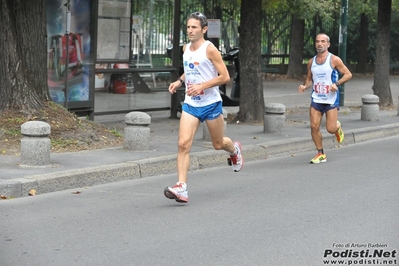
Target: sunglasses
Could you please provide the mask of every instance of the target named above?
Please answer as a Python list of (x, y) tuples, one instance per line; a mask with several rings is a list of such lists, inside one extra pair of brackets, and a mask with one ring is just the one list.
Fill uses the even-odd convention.
[(195, 18), (200, 20), (204, 23), (200, 23), (205, 25), (202, 26), (206, 26), (208, 25), (206, 16), (203, 14), (199, 12), (195, 12), (191, 14), (190, 17), (191, 18)]

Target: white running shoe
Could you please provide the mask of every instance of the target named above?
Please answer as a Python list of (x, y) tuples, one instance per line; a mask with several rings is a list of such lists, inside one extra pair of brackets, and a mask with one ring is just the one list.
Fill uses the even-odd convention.
[(240, 142), (236, 141), (234, 143), (236, 155), (230, 155), (230, 158), (228, 159), (229, 163), (232, 167), (234, 172), (239, 172), (242, 168), (244, 164), (244, 160), (242, 154), (242, 150)]
[(178, 202), (183, 203), (187, 203), (188, 201), (188, 192), (186, 183), (177, 182), (173, 187), (168, 187), (164, 189), (164, 194), (167, 198), (171, 199), (175, 199)]

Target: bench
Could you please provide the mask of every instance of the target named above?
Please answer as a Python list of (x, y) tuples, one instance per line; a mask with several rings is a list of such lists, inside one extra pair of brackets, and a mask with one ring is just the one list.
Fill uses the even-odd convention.
[(279, 72), (277, 68), (274, 68), (262, 67), (262, 73), (267, 73), (265, 74), (269, 73), (278, 74)]
[(391, 62), (390, 65), (390, 74), (394, 75), (396, 70), (399, 70), (399, 63), (397, 63)]
[(263, 75), (266, 80), (267, 78), (267, 74), (278, 74), (279, 72), (280, 71), (276, 68), (270, 67), (269, 66), (267, 58), (262, 57), (261, 60), (261, 70), (264, 75)]
[(261, 68), (262, 73), (266, 75), (263, 75), (264, 79), (267, 79), (267, 74), (278, 74), (279, 72), (280, 71), (276, 68), (267, 67), (266, 64), (262, 63)]
[[(160, 68), (167, 68), (171, 67), (170, 60), (166, 55), (151, 55), (151, 58), (148, 58), (144, 59), (139, 63), (133, 62), (130, 66), (130, 67), (135, 68), (145, 69)], [(157, 86), (157, 81), (161, 81), (165, 84), (163, 85), (166, 86), (166, 82), (171, 80), (170, 79), (171, 73), (169, 72), (158, 72), (150, 71), (146, 73), (145, 74), (143, 70), (140, 74), (141, 77), (147, 79), (151, 79), (153, 84), (153, 88), (154, 90)]]
[(132, 73), (132, 78), (133, 84), (135, 91), (144, 93), (163, 92), (168, 92), (168, 87), (160, 88), (149, 88), (145, 81), (143, 79), (143, 74), (150, 73), (151, 75), (157, 73), (171, 73), (177, 70), (172, 67), (162, 67), (152, 68), (144, 67), (146, 68), (138, 67), (131, 67), (133, 68), (121, 69), (95, 69), (95, 73), (100, 73), (123, 74), (127, 74)]
[[(158, 56), (153, 55), (152, 61), (153, 65), (153, 67), (167, 67), (171, 65), (171, 60), (167, 57), (163, 55), (160, 56), (156, 55)], [(166, 84), (167, 81), (170, 81), (170, 77), (171, 73), (169, 72), (158, 72), (156, 73), (155, 74), (155, 79), (158, 81), (162, 81)]]

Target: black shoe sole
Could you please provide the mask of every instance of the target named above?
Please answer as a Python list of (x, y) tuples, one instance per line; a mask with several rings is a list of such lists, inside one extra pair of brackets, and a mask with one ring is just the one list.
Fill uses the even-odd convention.
[(165, 187), (164, 192), (165, 197), (166, 197), (170, 199), (174, 199), (177, 197), (172, 193), (171, 193), (167, 187), (166, 189)]

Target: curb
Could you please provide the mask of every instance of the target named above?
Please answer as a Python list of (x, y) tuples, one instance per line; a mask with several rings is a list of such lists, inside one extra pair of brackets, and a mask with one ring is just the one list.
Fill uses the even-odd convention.
[[(152, 158), (100, 166), (86, 168), (74, 170), (62, 171), (55, 173), (28, 176), (24, 178), (17, 178), (12, 180), (0, 181), (0, 189), (1, 193), (11, 198), (23, 197), (28, 196), (31, 189), (35, 189), (37, 194), (41, 194), (83, 187), (104, 184), (108, 183), (142, 178), (159, 175), (176, 173), (176, 155), (166, 155)], [(275, 141), (253, 145), (243, 145), (243, 152), (246, 162), (251, 162), (279, 156), (290, 155), (301, 152), (306, 152), (314, 150), (314, 144), (312, 140), (307, 137)], [(399, 135), (399, 123), (387, 125), (351, 130), (346, 131), (344, 143), (338, 144), (333, 136), (323, 137), (323, 146), (326, 148), (332, 148), (364, 142), (370, 140), (385, 138)], [(227, 157), (224, 151), (207, 150), (209, 151), (196, 152), (191, 154), (190, 167), (190, 171), (194, 171), (216, 167), (227, 166)]]

